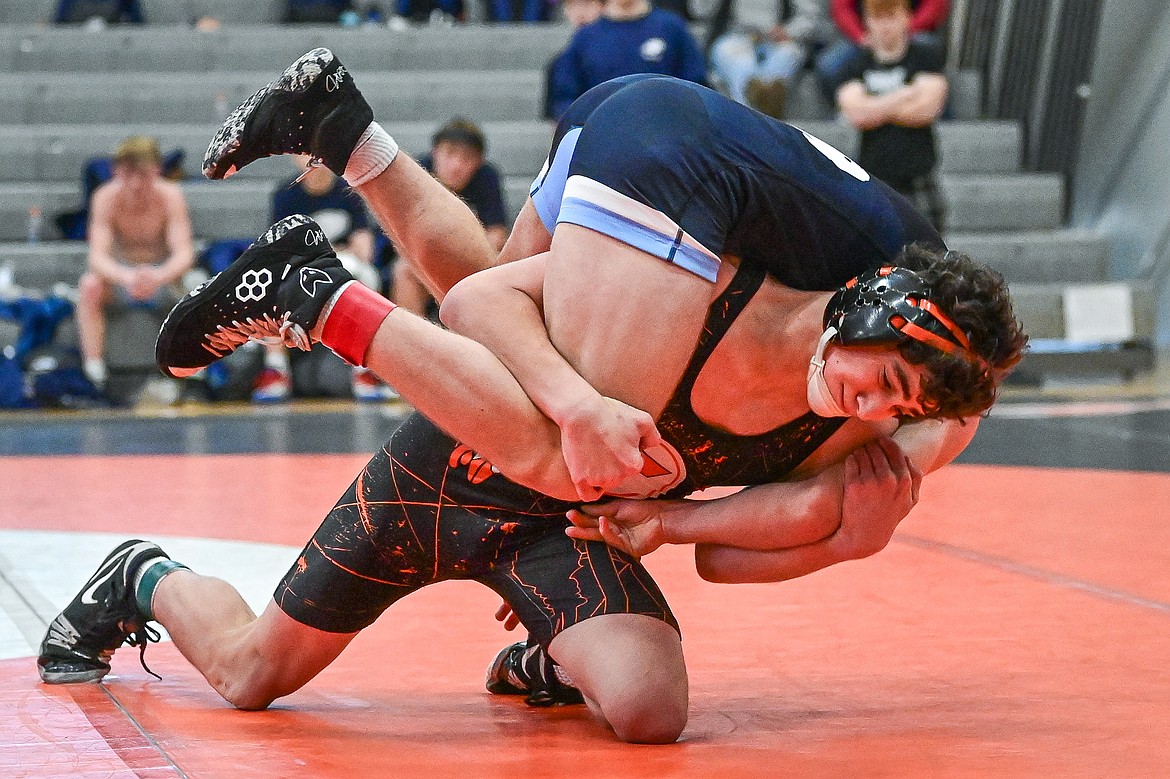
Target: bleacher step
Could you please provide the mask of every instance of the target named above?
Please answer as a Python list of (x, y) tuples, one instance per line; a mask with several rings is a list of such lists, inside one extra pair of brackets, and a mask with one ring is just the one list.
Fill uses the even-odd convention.
[(947, 228), (958, 232), (989, 231), (1050, 230), (1059, 227), (1063, 221), (1064, 190), (1062, 177), (1058, 174), (1040, 173), (1018, 173), (1014, 174), (945, 174), (940, 177), (943, 191), (948, 203)]
[[(146, 124), (203, 122), (219, 124), (225, 108), (235, 107), (274, 76), (272, 71), (238, 73), (79, 73), (13, 74), (5, 77), (5, 89), (0, 95), (0, 124)], [(477, 121), (539, 119), (544, 77), (538, 69), (498, 69), (494, 70), (464, 70), (377, 72), (362, 75), (362, 89), (381, 122), (443, 120), (456, 113)]]
[[(1024, 229), (1053, 229), (1059, 224), (1061, 190), (1059, 177), (1045, 174), (995, 174), (983, 175), (942, 176), (942, 187), (950, 209), (949, 223), (959, 231), (982, 230), (1018, 231)], [(265, 167), (273, 173), (271, 178), (247, 177), (217, 184), (195, 177), (183, 183), (188, 198), (197, 235), (208, 238), (253, 235), (264, 229), (272, 192), (279, 180), (294, 173), (290, 162), (280, 158), (265, 161)], [(40, 207), (46, 223), (42, 236), (46, 238), (60, 237), (51, 222), (55, 214), (79, 208), (81, 200), (80, 183), (36, 183), (0, 184), (0, 241), (19, 240), (27, 235), (28, 208), (32, 206)], [(511, 174), (505, 178), (505, 200), (513, 216), (519, 212), (534, 174)]]
[(136, 71), (169, 72), (229, 72), (264, 71), (269, 79), (302, 54), (321, 45), (332, 49), (346, 66), (358, 72), (378, 70), (523, 69), (540, 70), (555, 53), (565, 46), (572, 32), (567, 25), (468, 24), (445, 28), (418, 26), (399, 31), (381, 27), (344, 28), (334, 25), (225, 25), (216, 31), (202, 32), (185, 25), (152, 24), (144, 27), (124, 26), (94, 32), (77, 27), (0, 27), (0, 69), (13, 73), (128, 73)]
[(993, 232), (950, 233), (946, 238), (950, 248), (962, 251), (1000, 271), (1010, 284), (1067, 282), (1072, 283), (1089, 283), (1107, 280), (1109, 272), (1109, 246), (1105, 237), (1090, 231), (1074, 229), (1057, 229), (999, 233)]

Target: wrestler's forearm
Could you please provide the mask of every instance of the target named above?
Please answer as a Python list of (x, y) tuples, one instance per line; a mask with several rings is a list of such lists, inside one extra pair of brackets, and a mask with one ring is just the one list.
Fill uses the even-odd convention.
[(746, 550), (741, 548), (713, 545), (697, 545), (695, 552), (696, 570), (703, 579), (716, 583), (763, 583), (783, 581), (798, 578), (843, 561), (857, 558), (836, 535), (827, 539), (798, 547), (778, 550)]
[(865, 461), (873, 464), (866, 468), (859, 456), (848, 458), (844, 464), (830, 467), (817, 480), (824, 500), (811, 504), (828, 523), (820, 529), (827, 529), (835, 513), (837, 519), (834, 528), (822, 537), (804, 544), (764, 549), (744, 543), (751, 538), (734, 539), (722, 544), (701, 543), (696, 546), (696, 567), (702, 577), (710, 581), (730, 583), (779, 581), (796, 578), (845, 560), (865, 558), (887, 546), (895, 528), (917, 501), (917, 481), (913, 467), (896, 457), (886, 460), (881, 468), (875, 464), (883, 452), (903, 455), (904, 451), (885, 439), (865, 444)]
[(441, 320), (452, 330), (484, 344), (506, 366), (535, 405), (549, 418), (559, 425), (564, 425), (571, 415), (591, 403), (601, 402), (601, 395), (577, 373), (550, 342), (539, 304), (544, 256), (539, 255), (495, 268), (468, 278), (452, 289), (441, 308)]
[(559, 428), (534, 405), (506, 367), (483, 345), (442, 328), (399, 308), (384, 319), (367, 354), (367, 365), (394, 387), (413, 406), (451, 436), (472, 449), (512, 480), (559, 499), (577, 500), (577, 492), (570, 479), (561, 453)]
[(831, 536), (840, 524), (842, 466), (838, 465), (804, 481), (774, 483), (747, 489), (727, 497), (706, 501), (674, 501), (662, 512), (662, 524), (665, 542), (675, 544), (711, 544), (756, 550), (775, 550), (802, 546)]
[[(846, 483), (846, 464), (838, 463), (805, 480), (762, 485), (723, 498), (707, 501), (662, 501), (660, 516), (664, 542), (678, 544), (693, 543), (733, 547), (743, 550), (776, 551), (799, 547), (832, 537), (839, 531), (846, 516), (846, 490), (853, 482)], [(892, 436), (893, 440), (923, 474), (932, 472), (952, 461), (971, 440), (978, 428), (978, 419), (962, 423), (946, 420), (925, 420), (901, 426)], [(881, 518), (885, 517), (891, 531), (914, 504), (899, 507), (897, 495), (891, 492), (888, 500), (871, 496), (850, 503), (854, 529), (882, 526)], [(875, 542), (872, 534), (852, 532), (850, 557), (864, 556), (885, 544), (888, 534)]]

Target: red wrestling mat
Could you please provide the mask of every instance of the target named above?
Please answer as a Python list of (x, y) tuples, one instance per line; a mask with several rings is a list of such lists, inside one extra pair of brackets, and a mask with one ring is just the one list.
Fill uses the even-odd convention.
[[(687, 548), (663, 549), (647, 559), (682, 623), (692, 683), (691, 721), (681, 743), (663, 748), (618, 745), (581, 707), (538, 711), (482, 691), (482, 669), (508, 637), (491, 618), (496, 598), (475, 584), (450, 583), (416, 594), (393, 608), (313, 683), (265, 713), (236, 712), (225, 705), (169, 644), (151, 647), (147, 659), (165, 679), (158, 683), (138, 667), (135, 649), (118, 652), (114, 678), (103, 685), (52, 688), (39, 684), (31, 659), (0, 662), (0, 777), (425, 776), (429, 777), (706, 776), (1164, 776), (1170, 773), (1170, 581), (1169, 475), (956, 466), (928, 479), (922, 503), (882, 554), (781, 585), (715, 586), (697, 580)], [(216, 536), (300, 545), (364, 458), (348, 456), (45, 458), (3, 460), (0, 527)]]

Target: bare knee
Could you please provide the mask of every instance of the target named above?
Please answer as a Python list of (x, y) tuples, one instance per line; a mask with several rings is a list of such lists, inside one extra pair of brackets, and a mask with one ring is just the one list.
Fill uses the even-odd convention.
[(606, 720), (618, 738), (624, 742), (643, 744), (668, 744), (677, 741), (687, 724), (687, 704), (685, 696), (681, 699), (667, 691), (647, 691), (636, 689), (599, 704)]
[(644, 615), (622, 614), (597, 617), (574, 625), (557, 636), (550, 647), (550, 652), (565, 669), (589, 700), (592, 708), (612, 729), (619, 739), (630, 743), (659, 744), (672, 743), (680, 737), (687, 723), (688, 707), (688, 685), (681, 644), (677, 632), (667, 623)]
[(259, 711), (268, 708), (279, 696), (249, 687), (241, 685), (234, 685), (219, 691), (222, 696), (233, 706), (237, 709), (247, 711)]
[(264, 710), (277, 699), (295, 691), (300, 685), (286, 689), (274, 669), (269, 667), (260, 653), (247, 650), (244, 655), (231, 658), (210, 669), (206, 675), (210, 683), (223, 698), (237, 709), (246, 710)]
[[(274, 636), (271, 629), (262, 636), (251, 635), (252, 640), (232, 653), (216, 659), (204, 675), (221, 696), (239, 710), (264, 710), (276, 700), (299, 690), (335, 658), (355, 634), (328, 634), (298, 625), (294, 630), (303, 631), (295, 638)], [(312, 639), (325, 638), (314, 645)], [(270, 604), (269, 612), (276, 608)]]
[(687, 673), (675, 673), (667, 668), (648, 669), (637, 675), (627, 675), (625, 683), (603, 685), (594, 701), (605, 720), (618, 738), (632, 744), (672, 744), (678, 740), (687, 724)]

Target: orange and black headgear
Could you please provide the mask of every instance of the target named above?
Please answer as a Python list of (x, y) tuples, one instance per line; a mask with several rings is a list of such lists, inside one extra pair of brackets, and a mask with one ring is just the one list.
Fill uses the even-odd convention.
[(930, 291), (923, 279), (912, 270), (891, 266), (885, 266), (862, 274), (851, 280), (830, 299), (824, 315), (824, 326), (837, 329), (836, 341), (845, 346), (864, 345), (896, 345), (911, 339), (934, 347), (947, 354), (961, 354), (982, 362), (972, 350), (969, 338), (946, 313), (930, 300)]

